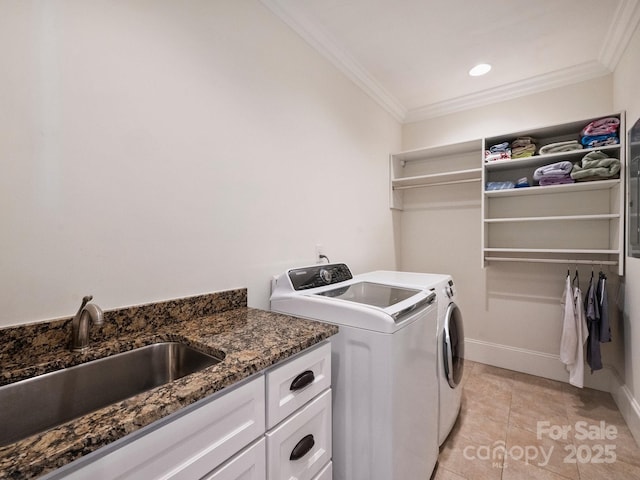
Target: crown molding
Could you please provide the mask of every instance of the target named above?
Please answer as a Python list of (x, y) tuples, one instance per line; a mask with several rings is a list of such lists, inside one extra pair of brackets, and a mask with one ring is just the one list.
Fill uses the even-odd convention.
[(640, 22), (640, 0), (622, 0), (617, 8), (598, 56), (598, 60), (584, 63), (468, 95), (461, 96), (411, 109), (406, 107), (382, 86), (379, 82), (320, 27), (306, 16), (300, 9), (284, 5), (280, 0), (260, 0), (264, 5), (344, 74), (398, 121), (402, 123), (411, 123), (479, 107), (593, 79), (612, 73)]
[(364, 68), (333, 40), (327, 33), (298, 10), (283, 6), (279, 0), (260, 0), (263, 4), (334, 65), (397, 120), (402, 122), (408, 110), (392, 95)]
[(600, 77), (612, 73), (605, 66), (596, 61), (592, 61), (523, 80), (503, 85), (471, 94), (458, 97), (409, 110), (405, 116), (404, 123), (410, 123), (437, 117), (512, 99), (541, 92), (560, 87)]
[(599, 53), (598, 60), (611, 71), (615, 70), (633, 34), (640, 23), (640, 0), (622, 0), (615, 12), (613, 20), (610, 25), (603, 45)]

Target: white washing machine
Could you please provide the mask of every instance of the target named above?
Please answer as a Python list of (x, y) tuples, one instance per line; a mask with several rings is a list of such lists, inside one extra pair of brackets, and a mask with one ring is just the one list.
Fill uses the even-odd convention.
[(460, 411), (462, 392), (461, 382), (464, 366), (464, 336), (462, 314), (454, 299), (456, 295), (454, 282), (451, 275), (406, 272), (384, 271), (378, 271), (360, 275), (359, 279), (375, 282), (389, 283), (407, 287), (433, 290), (437, 294), (438, 302), (438, 321), (437, 332), (438, 354), (439, 412), (438, 431), (438, 444), (442, 445), (453, 427)]
[(271, 310), (339, 325), (339, 333), (331, 338), (332, 351), (333, 475), (334, 480), (401, 480), (430, 478), (438, 457), (438, 414), (437, 353), (437, 295), (432, 291), (419, 287), (410, 287), (353, 276), (345, 264), (327, 264), (291, 269), (274, 279), (272, 285)]

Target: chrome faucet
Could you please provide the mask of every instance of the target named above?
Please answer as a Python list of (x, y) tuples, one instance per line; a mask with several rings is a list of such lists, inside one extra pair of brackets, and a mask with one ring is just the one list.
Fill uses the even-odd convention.
[(81, 352), (86, 351), (89, 347), (89, 321), (91, 320), (94, 325), (102, 325), (104, 321), (104, 315), (102, 309), (94, 303), (87, 303), (94, 298), (90, 295), (83, 297), (81, 305), (77, 313), (72, 321), (72, 327), (71, 350), (77, 352)]

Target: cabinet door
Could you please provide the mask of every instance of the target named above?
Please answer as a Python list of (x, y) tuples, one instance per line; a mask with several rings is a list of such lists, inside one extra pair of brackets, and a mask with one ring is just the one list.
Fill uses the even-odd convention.
[(329, 462), (321, 471), (317, 476), (312, 479), (314, 480), (332, 480), (332, 462)]
[(330, 387), (331, 377), (331, 345), (327, 342), (321, 346), (296, 357), (268, 371), (266, 375), (267, 397), (267, 429), (272, 428), (285, 418), (308, 402), (321, 392)]
[(274, 430), (267, 432), (267, 480), (310, 480), (321, 471), (330, 460), (332, 455), (331, 418), (331, 390), (328, 390), (283, 422)]
[(260, 440), (251, 445), (214, 471), (202, 478), (202, 480), (266, 480), (266, 461), (265, 457), (266, 453), (265, 439), (261, 438)]
[(159, 421), (158, 425), (133, 434), (131, 438), (106, 447), (59, 470), (51, 478), (104, 480), (123, 479), (198, 479), (210, 472), (247, 445), (262, 435), (265, 429), (264, 376), (255, 379), (211, 400), (196, 404), (185, 413)]

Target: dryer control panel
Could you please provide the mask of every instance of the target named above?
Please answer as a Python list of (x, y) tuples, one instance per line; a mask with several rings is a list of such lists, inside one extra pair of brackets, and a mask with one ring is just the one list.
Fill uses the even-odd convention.
[(455, 292), (453, 280), (449, 280), (445, 288), (446, 293), (448, 298), (451, 299), (455, 294)]
[(352, 279), (353, 277), (347, 265), (340, 262), (340, 264), (331, 264), (315, 265), (307, 267), (289, 270), (288, 275), (295, 291), (319, 287), (338, 283)]

